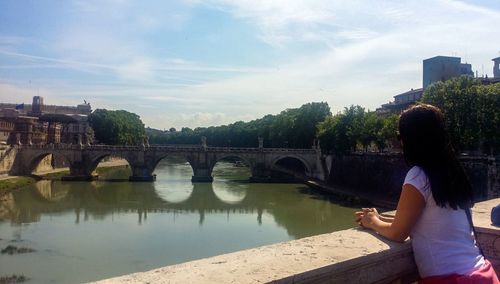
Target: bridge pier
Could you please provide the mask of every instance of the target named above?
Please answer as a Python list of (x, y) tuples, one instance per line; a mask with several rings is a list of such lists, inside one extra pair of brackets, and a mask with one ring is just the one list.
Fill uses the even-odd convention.
[(265, 163), (261, 162), (256, 164), (252, 171), (252, 175), (249, 179), (250, 182), (257, 183), (263, 183), (271, 181), (271, 174), (270, 170), (266, 168)]
[(209, 183), (213, 182), (213, 178), (209, 169), (201, 169), (197, 168), (195, 169), (194, 170), (194, 174), (191, 179), (192, 182), (207, 182)]
[(63, 181), (89, 181), (98, 179), (98, 175), (90, 170), (85, 162), (80, 160), (81, 161), (75, 161), (71, 163), (70, 163), (69, 167), (70, 171), (69, 175), (68, 175), (61, 177), (62, 182)]
[(132, 170), (132, 174), (129, 178), (129, 181), (140, 182), (151, 182), (156, 180), (156, 175), (152, 174), (153, 170), (152, 170), (146, 165), (142, 163), (138, 165), (131, 164)]

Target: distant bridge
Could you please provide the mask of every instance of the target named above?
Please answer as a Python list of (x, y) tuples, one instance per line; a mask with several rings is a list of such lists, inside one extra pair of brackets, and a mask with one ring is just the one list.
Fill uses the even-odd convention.
[(131, 168), (132, 174), (128, 180), (133, 181), (154, 181), (156, 176), (152, 174), (161, 160), (168, 157), (180, 158), (186, 160), (193, 169), (192, 182), (213, 182), (212, 171), (218, 161), (229, 158), (240, 158), (250, 169), (252, 175), (251, 179), (257, 181), (265, 181), (270, 180), (273, 172), (283, 172), (280, 164), (285, 159), (303, 167), (303, 175), (313, 178), (324, 179), (324, 174), (320, 159), (320, 151), (317, 146), (310, 149), (262, 148), (209, 147), (205, 145), (194, 145), (130, 146), (56, 144), (54, 145), (16, 145), (17, 154), (12, 167), (10, 174), (15, 175), (30, 175), (44, 157), (50, 154), (64, 158), (69, 166), (70, 174), (62, 180), (91, 180), (96, 178), (95, 170), (100, 162), (106, 157), (111, 156), (121, 157), (127, 161)]

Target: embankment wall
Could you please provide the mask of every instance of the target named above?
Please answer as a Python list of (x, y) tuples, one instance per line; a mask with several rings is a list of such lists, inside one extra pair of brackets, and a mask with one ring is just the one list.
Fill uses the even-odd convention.
[[(340, 157), (330, 156), (326, 159), (329, 164), (328, 182), (333, 185), (349, 189), (352, 193), (367, 196), (371, 196), (375, 198), (394, 203), (398, 200), (403, 182), (406, 174), (409, 169), (402, 154), (398, 153), (356, 153)], [(464, 168), (469, 179), (475, 191), (476, 200), (483, 200), (500, 197), (500, 156), (461, 156), (459, 159)]]

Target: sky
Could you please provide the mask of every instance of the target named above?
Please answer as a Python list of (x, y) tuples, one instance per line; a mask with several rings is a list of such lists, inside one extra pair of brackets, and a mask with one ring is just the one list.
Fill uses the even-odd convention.
[(310, 102), (328, 102), (334, 114), (353, 103), (372, 110), (393, 99), (394, 95), (422, 86), (422, 60), (439, 55), (460, 57), (482, 75), (492, 76), (492, 58), (500, 56), (500, 0), (413, 0), (405, 1), (379, 0), (375, 1), (349, 0), (167, 0), (90, 0), (86, 1), (26, 0), (0, 0), (0, 102), (30, 103), (34, 95), (43, 96), (45, 104), (76, 105), (86, 100), (93, 108), (124, 109), (138, 114), (147, 126), (160, 129), (221, 125), (241, 120), (247, 121)]

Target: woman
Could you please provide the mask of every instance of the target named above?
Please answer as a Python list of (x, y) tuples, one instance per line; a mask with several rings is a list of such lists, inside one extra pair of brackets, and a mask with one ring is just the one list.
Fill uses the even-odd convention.
[(483, 257), (475, 243), (471, 225), (466, 212), (472, 206), (473, 192), (463, 169), (458, 162), (444, 125), (444, 118), (440, 110), (434, 106), (421, 104), (410, 108), (402, 113), (399, 122), (399, 133), (398, 138), (402, 144), (405, 160), (412, 168), (408, 171), (403, 186), (395, 218), (381, 217), (374, 208), (356, 212), (356, 221), (365, 228), (371, 229), (391, 240), (402, 242), (410, 235), (415, 259), (422, 280), (419, 283), (500, 283), (490, 263)]

